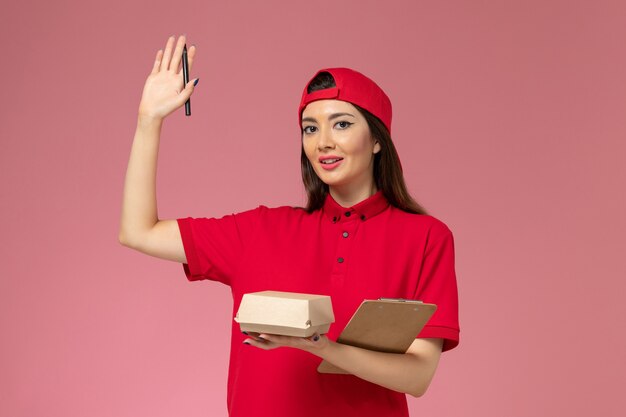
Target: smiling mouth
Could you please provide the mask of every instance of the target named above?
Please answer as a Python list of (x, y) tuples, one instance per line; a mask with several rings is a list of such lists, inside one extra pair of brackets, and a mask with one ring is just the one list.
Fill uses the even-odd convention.
[(332, 164), (337, 162), (343, 160), (343, 158), (336, 158), (332, 159), (327, 159), (320, 162), (323, 164)]

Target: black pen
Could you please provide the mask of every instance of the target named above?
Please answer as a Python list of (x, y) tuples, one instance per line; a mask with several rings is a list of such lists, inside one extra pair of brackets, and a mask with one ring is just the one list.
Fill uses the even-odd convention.
[[(188, 85), (189, 80), (189, 76), (188, 61), (186, 44), (184, 44), (184, 46), (182, 56), (183, 62), (182, 60), (182, 65), (184, 82), (184, 86)], [(191, 110), (190, 99), (188, 99), (185, 103), (185, 113), (186, 117), (191, 115)]]

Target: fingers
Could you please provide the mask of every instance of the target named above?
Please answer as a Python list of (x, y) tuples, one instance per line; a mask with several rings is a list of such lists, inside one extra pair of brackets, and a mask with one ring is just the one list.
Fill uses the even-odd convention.
[(317, 333), (315, 333), (315, 334), (308, 338), (308, 340), (314, 343), (318, 341), (319, 341), (320, 337), (321, 336)]
[(154, 74), (158, 72), (161, 64), (163, 53), (163, 51), (162, 50), (158, 50), (156, 55), (151, 74)]
[[(241, 332), (244, 334), (248, 336), (249, 336), (255, 340), (259, 340), (263, 341), (264, 339), (259, 338), (260, 333), (256, 332)], [(191, 82), (190, 83), (191, 85)]]
[(183, 49), (186, 39), (187, 38), (183, 35), (178, 38), (178, 41), (171, 60), (169, 70), (173, 71), (177, 73), (181, 61)]
[(160, 67), (160, 71), (165, 71), (169, 69), (172, 55), (172, 51), (174, 43), (175, 38), (174, 36), (170, 36), (167, 41)]
[(243, 343), (249, 345), (266, 350), (274, 349), (275, 348), (279, 346), (267, 339), (266, 339), (256, 336), (249, 335), (253, 337), (244, 340)]
[(249, 337), (243, 341), (244, 344), (251, 345), (266, 350), (273, 349), (279, 347), (291, 347), (311, 351), (319, 348), (323, 346), (326, 339), (321, 340), (321, 336), (317, 333), (309, 337), (299, 337), (285, 336), (270, 334), (248, 332), (246, 333)]
[(196, 49), (195, 45), (191, 45), (188, 49), (188, 56), (189, 72), (191, 75), (191, 71), (193, 64), (194, 58), (196, 53)]
[[(186, 39), (185, 35), (180, 35), (174, 49), (175, 36), (170, 36), (167, 41), (166, 46), (164, 50), (159, 50), (157, 53), (153, 68), (151, 73), (170, 70), (178, 74), (181, 63), (183, 49)], [(189, 68), (190, 73), (196, 53), (196, 49), (195, 45), (191, 45), (187, 52)]]
[(179, 106), (182, 106), (190, 97), (192, 95), (195, 88), (194, 82), (199, 79), (193, 79), (187, 84), (179, 94), (178, 96)]

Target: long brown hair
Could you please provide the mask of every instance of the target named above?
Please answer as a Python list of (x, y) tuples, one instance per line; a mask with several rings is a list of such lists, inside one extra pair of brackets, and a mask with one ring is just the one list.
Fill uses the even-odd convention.
[[(428, 214), (424, 208), (415, 201), (408, 191), (404, 179), (398, 155), (388, 130), (382, 121), (368, 111), (352, 103), (365, 118), (373, 138), (379, 142), (381, 149), (374, 157), (374, 170), (373, 174), (377, 189), (382, 190), (383, 194), (390, 204), (406, 212), (418, 214)], [(301, 152), (301, 165), (302, 177), (307, 196), (307, 205), (305, 209), (309, 213), (322, 208), (330, 188), (316, 174), (302, 147)], [(322, 72), (311, 81), (307, 89), (308, 93), (322, 89), (331, 88), (336, 86), (334, 79), (330, 73)]]

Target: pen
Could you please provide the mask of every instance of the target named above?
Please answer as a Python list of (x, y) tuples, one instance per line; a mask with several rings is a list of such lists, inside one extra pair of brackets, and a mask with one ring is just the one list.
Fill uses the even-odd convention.
[(398, 302), (417, 303), (424, 303), (420, 300), (415, 300), (400, 298), (390, 298), (382, 297), (378, 299), (381, 301), (393, 301)]
[[(184, 44), (184, 46), (182, 56), (183, 62), (182, 60), (182, 65), (184, 82), (184, 86), (188, 85), (189, 80), (189, 76), (188, 61), (186, 44)], [(190, 99), (188, 99), (185, 103), (185, 113), (186, 117), (191, 115), (191, 110)]]

